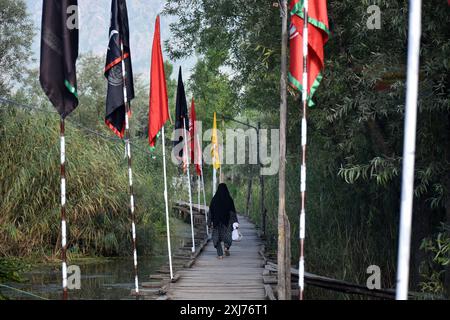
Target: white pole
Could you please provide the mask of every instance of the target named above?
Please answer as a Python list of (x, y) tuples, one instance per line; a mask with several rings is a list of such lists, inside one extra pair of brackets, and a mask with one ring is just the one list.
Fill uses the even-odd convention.
[(199, 189), (199, 209), (200, 207), (200, 182), (203, 188), (203, 194), (205, 210), (205, 215), (206, 229), (207, 237), (209, 238), (208, 216), (208, 213), (206, 209), (207, 207), (206, 202), (206, 198), (204, 185), (203, 176), (203, 159), (201, 153), (201, 149), (199, 141), (199, 137), (197, 133), (196, 138), (197, 136), (197, 148), (199, 153), (200, 151), (200, 159), (199, 157), (200, 164), (199, 162), (200, 170)]
[(301, 129), (302, 160), (301, 169), (301, 209), (299, 219), (299, 239), (300, 243), (299, 266), (299, 299), (303, 301), (304, 291), (304, 279), (305, 269), (304, 248), (306, 224), (305, 225), (306, 207), (306, 162), (307, 140), (307, 101), (309, 84), (308, 83), (308, 63), (307, 65), (308, 57), (308, 35), (309, 17), (308, 12), (309, 0), (304, 0), (304, 17), (303, 40), (303, 62), (302, 97), (303, 115)]
[(213, 184), (212, 195), (213, 197), (216, 191), (217, 180), (216, 175), (216, 170), (213, 166)]
[(167, 182), (166, 161), (165, 140), (165, 129), (163, 125), (162, 130), (162, 139), (163, 161), (164, 183), (164, 198), (165, 202), (166, 224), (167, 239), (168, 251), (169, 260), (170, 276), (172, 280), (173, 278), (172, 258), (171, 249), (170, 232), (169, 219), (168, 198)]
[[(194, 223), (193, 218), (192, 197), (191, 186), (190, 174), (189, 163), (188, 144), (185, 126), (183, 126), (184, 143), (185, 149), (184, 153), (185, 161), (187, 169), (186, 170), (188, 182), (189, 205), (190, 207), (191, 228), (192, 242), (192, 247), (191, 249), (193, 253), (194, 253), (196, 249), (195, 246)], [(183, 121), (185, 122), (185, 120), (183, 117)]]
[[(204, 180), (203, 172), (203, 168), (201, 166), (201, 176), (203, 191), (203, 195), (205, 210), (205, 216), (207, 227), (206, 226), (207, 230), (208, 239), (212, 238), (211, 237), (211, 236), (208, 225), (209, 221), (208, 222), (208, 217), (209, 209), (207, 205), (206, 200), (206, 196)], [(206, 209), (207, 207), (208, 209)]]
[(197, 187), (198, 201), (198, 212), (200, 215), (201, 211), (201, 184), (200, 177), (197, 176), (197, 185), (198, 189)]
[(402, 177), (401, 211), (400, 224), (400, 231), (398, 253), (397, 279), (396, 296), (396, 300), (408, 300), (408, 294), (410, 248), (412, 217), (412, 213), (414, 190), (414, 177), (415, 155), (416, 133), (417, 109), (419, 71), (421, 28), (421, 0), (410, 0), (409, 5), (410, 9), (409, 18), (408, 47), (408, 58), (407, 87), (405, 113), (404, 140)]
[(65, 165), (66, 161), (65, 140), (65, 122), (64, 118), (61, 118), (60, 123), (60, 174), (61, 206), (61, 238), (62, 260), (62, 277), (63, 297), (63, 301), (68, 299), (67, 272), (67, 258), (66, 254), (67, 248), (66, 220), (66, 182)]
[(133, 187), (133, 178), (131, 162), (132, 158), (131, 157), (130, 132), (129, 118), (128, 114), (130, 110), (130, 107), (127, 94), (126, 73), (125, 59), (123, 41), (121, 41), (121, 53), (122, 61), (121, 61), (123, 81), (123, 92), (125, 108), (125, 141), (126, 151), (128, 162), (129, 191), (130, 197), (130, 212), (132, 223), (131, 227), (132, 231), (133, 253), (134, 268), (135, 278), (135, 293), (139, 294), (138, 267), (138, 258), (136, 241), (137, 239), (136, 234), (135, 213), (135, 209)]

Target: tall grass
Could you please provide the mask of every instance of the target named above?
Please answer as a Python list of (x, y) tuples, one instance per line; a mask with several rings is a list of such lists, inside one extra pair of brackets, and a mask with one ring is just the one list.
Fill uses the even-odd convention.
[[(378, 265), (381, 269), (382, 288), (393, 288), (395, 279), (396, 229), (395, 204), (397, 200), (397, 194), (369, 185), (349, 185), (337, 175), (338, 169), (333, 167), (333, 163), (317, 145), (312, 144), (310, 150), (312, 155), (308, 163), (307, 204), (305, 258), (308, 272), (362, 284), (364, 285), (369, 276), (366, 272), (369, 265)], [(298, 228), (300, 204), (300, 158), (290, 154), (287, 159), (286, 174), (286, 209), (291, 225), (291, 249), (293, 266), (297, 266), (299, 254)], [(266, 236), (267, 250), (275, 254), (277, 249), (278, 175), (265, 177), (265, 205), (267, 209)], [(234, 180), (233, 193), (239, 211), (244, 212), (247, 198), (248, 168), (243, 167)], [(252, 198), (250, 216), (259, 227), (261, 222), (260, 205), (260, 189), (259, 176), (254, 175), (253, 180)], [(334, 294), (320, 289), (315, 289), (308, 292), (315, 298), (350, 298), (346, 295)]]
[[(2, 153), (0, 160), (0, 255), (28, 256), (32, 255), (53, 257), (59, 252), (60, 215), (59, 140), (59, 121), (57, 116), (24, 111), (0, 109), (0, 146)], [(67, 212), (69, 249), (71, 254), (110, 255), (130, 254), (131, 239), (128, 209), (128, 189), (127, 164), (124, 154), (124, 144), (119, 141), (109, 141), (87, 134), (69, 123), (66, 128), (67, 178)], [(161, 190), (162, 182), (162, 163), (159, 150), (153, 154), (154, 158), (148, 154), (135, 149), (133, 163), (134, 172), (138, 242), (138, 249), (141, 254), (150, 253), (158, 234), (163, 231), (164, 204)], [(147, 149), (144, 142), (135, 141), (143, 149)], [(169, 165), (169, 176), (173, 169)]]

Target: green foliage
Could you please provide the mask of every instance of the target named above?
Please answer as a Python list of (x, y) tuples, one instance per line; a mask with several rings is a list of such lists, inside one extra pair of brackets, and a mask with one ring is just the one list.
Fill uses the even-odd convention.
[[(104, 113), (106, 82), (102, 71), (104, 59), (91, 53), (80, 57), (78, 68), (78, 79), (80, 98), (80, 105), (68, 119), (66, 127), (67, 173), (67, 210), (69, 249), (69, 257), (88, 255), (105, 255), (109, 256), (129, 254), (131, 242), (128, 187), (127, 162), (124, 156), (124, 146), (104, 124)], [(59, 252), (60, 213), (59, 206), (59, 121), (41, 88), (38, 79), (38, 70), (29, 70), (23, 85), (15, 93), (14, 100), (38, 109), (24, 110), (5, 105), (0, 107), (0, 145), (5, 151), (0, 161), (0, 255), (17, 256), (56, 257)], [(138, 73), (135, 77), (136, 99), (133, 100), (131, 125), (134, 187), (137, 222), (138, 249), (140, 254), (147, 254), (153, 251), (165, 229), (163, 192), (157, 192), (163, 185), (161, 147), (151, 152), (147, 145), (148, 109), (148, 85)], [(176, 84), (170, 78), (172, 66), (166, 62), (166, 73), (171, 103)], [(168, 177), (174, 176), (176, 168), (168, 163)]]
[[(196, 103), (196, 111), (198, 120), (206, 121), (207, 128), (212, 128), (213, 111), (222, 115), (231, 117), (237, 114), (238, 110), (237, 103), (237, 96), (233, 90), (230, 81), (225, 73), (219, 71), (219, 69), (212, 69), (208, 60), (201, 60), (196, 64), (189, 82), (192, 93)], [(220, 117), (219, 115), (218, 121), (220, 121)]]
[(5, 95), (11, 90), (14, 83), (23, 79), (24, 73), (24, 68), (27, 68), (26, 63), (30, 61), (30, 48), (34, 34), (33, 25), (26, 12), (26, 5), (24, 0), (0, 0), (0, 95)]
[(442, 295), (446, 293), (444, 282), (445, 282), (445, 270), (450, 264), (450, 226), (443, 224), (440, 232), (423, 240), (420, 248), (425, 251), (429, 256), (429, 260), (422, 262), (421, 269), (424, 280), (420, 285), (422, 292), (438, 294)]
[[(0, 113), (1, 132), (0, 145), (5, 151), (0, 161), (1, 173), (0, 193), (2, 197), (0, 204), (1, 215), (0, 220), (0, 255), (49, 255), (58, 253), (59, 221), (59, 170), (58, 118), (54, 116), (17, 110), (4, 111)], [(68, 123), (67, 130), (67, 215), (69, 230), (69, 246), (73, 253), (108, 255), (118, 255), (129, 251), (130, 241), (130, 222), (128, 214), (127, 175), (127, 166), (122, 142), (108, 142), (98, 137), (92, 137)], [(160, 153), (155, 153), (156, 159), (152, 159), (146, 149), (145, 142), (136, 141), (134, 156), (134, 171), (138, 236), (141, 253), (149, 252), (158, 233), (162, 231), (163, 201), (159, 196), (148, 197), (149, 192), (162, 184), (160, 158)]]
[[(309, 110), (307, 232), (308, 269), (317, 273), (365, 283), (367, 266), (377, 263), (383, 270), (383, 287), (393, 287), (395, 283), (395, 268), (402, 155), (406, 68), (407, 19), (408, 15), (407, 1), (376, 1), (382, 12), (382, 30), (370, 30), (366, 27), (368, 7), (373, 1), (328, 1), (331, 36), (325, 50), (326, 61), (324, 79), (315, 97), (317, 107)], [(235, 116), (255, 122), (260, 121), (264, 127), (276, 127), (279, 121), (280, 29), (279, 8), (273, 7), (273, 1), (255, 1), (227, 0), (211, 3), (199, 0), (168, 1), (164, 13), (180, 16), (180, 22), (171, 26), (175, 37), (165, 44), (172, 58), (183, 58), (195, 53), (202, 57), (192, 78), (195, 99), (203, 99), (202, 95), (216, 94), (209, 73), (222, 76), (218, 70), (226, 70), (231, 86), (227, 89), (238, 98), (228, 104), (227, 110), (237, 110)], [(450, 196), (450, 151), (448, 142), (450, 129), (450, 74), (449, 70), (450, 42), (448, 37), (449, 9), (445, 1), (434, 0), (423, 3), (423, 22), (416, 160), (415, 217), (412, 257), (415, 274), (421, 258), (418, 245), (444, 218)], [(298, 94), (292, 90), (288, 102), (286, 208), (291, 224), (293, 263), (296, 263), (299, 203), (300, 116)], [(265, 201), (268, 212), (268, 242), (275, 250), (277, 238), (278, 177), (266, 177)], [(226, 177), (236, 186), (232, 189), (242, 212), (246, 206), (249, 167), (233, 168), (224, 167)], [(251, 216), (260, 224), (259, 181), (254, 171)], [(223, 110), (222, 104), (215, 101), (206, 105), (208, 112)], [(225, 126), (234, 126), (230, 121)]]
[[(394, 287), (402, 154), (406, 68), (407, 1), (376, 1), (382, 12), (382, 30), (369, 30), (366, 26), (368, 7), (373, 1), (328, 1), (331, 35), (326, 51), (324, 80), (315, 96), (316, 108), (310, 109), (308, 139), (307, 268), (315, 273), (365, 283), (367, 266), (377, 264), (383, 271), (382, 287)], [(211, 124), (213, 111), (253, 123), (261, 121), (263, 128), (277, 127), (279, 122), (279, 92), (281, 40), (279, 8), (273, 6), (273, 1), (245, 0), (168, 0), (163, 13), (180, 17), (178, 23), (171, 26), (174, 37), (165, 43), (171, 58), (177, 59), (196, 54), (200, 57), (188, 85), (197, 103), (198, 118)], [(440, 223), (449, 219), (450, 178), (450, 71), (449, 8), (444, 0), (423, 2), (423, 30), (421, 54), (415, 183), (415, 213), (412, 250), (413, 274), (423, 260), (418, 245), (424, 237), (422, 247), (430, 256), (427, 270), (423, 272), (422, 290), (429, 292), (441, 292), (445, 267), (448, 271), (448, 235), (444, 231), (434, 234)], [(57, 118), (48, 115), (14, 110), (0, 113), (0, 147), (5, 151), (0, 163), (0, 229), (0, 254), (30, 254), (34, 248), (42, 248), (46, 253), (58, 251), (53, 247), (58, 241), (58, 179)], [(68, 150), (69, 222), (72, 253), (118, 254), (128, 250), (129, 241), (126, 188), (126, 164), (123, 158), (123, 144), (100, 140), (68, 125)], [(140, 238), (139, 245), (148, 250), (147, 239), (154, 239), (163, 228), (163, 211), (160, 151), (153, 153), (156, 159), (137, 151), (135, 159), (137, 211)], [(25, 73), (26, 80), (16, 93), (16, 99), (52, 111), (39, 87), (36, 71), (17, 72), (26, 60), (29, 34), (22, 1), (0, 0), (0, 20), (9, 17), (17, 19), (1, 27), (11, 34), (16, 25), (21, 26), (22, 37), (10, 40), (23, 52), (10, 65), (1, 59), (0, 69), (6, 78)], [(288, 102), (286, 208), (291, 224), (292, 256), (294, 265), (298, 256), (298, 231), (300, 159), (300, 117), (298, 93), (291, 91)], [(70, 119), (106, 134), (111, 134), (103, 124), (104, 93), (106, 85), (101, 72), (103, 59), (88, 54), (79, 60), (80, 105)], [(259, 179), (256, 166), (224, 166), (223, 170), (239, 209), (243, 213), (246, 204), (248, 180), (253, 179), (250, 216), (260, 225)], [(133, 102), (132, 135), (137, 148), (146, 149), (148, 83), (136, 74), (136, 98)], [(278, 176), (265, 177), (265, 200), (269, 249), (275, 251), (277, 242)], [(170, 192), (181, 198), (186, 195), (174, 166), (169, 165), (169, 177), (173, 178)], [(166, 64), (171, 110), (173, 110), (176, 83), (170, 79), (172, 67)], [(210, 181), (210, 170), (205, 169), (205, 182)], [(0, 92), (6, 88), (5, 82), (0, 81)], [(235, 126), (230, 122), (225, 122), (226, 127)]]
[(388, 159), (377, 157), (372, 159), (368, 165), (357, 165), (353, 166), (348, 164), (345, 168), (341, 167), (339, 171), (339, 176), (341, 176), (347, 183), (352, 184), (356, 182), (359, 178), (367, 180), (374, 178), (377, 184), (384, 186), (389, 184), (392, 180), (398, 176), (398, 170), (400, 159), (396, 159), (397, 161), (392, 159)]
[(7, 258), (0, 258), (0, 284), (3, 283), (12, 281), (15, 282), (22, 282), (23, 280), (20, 274), (24, 271), (28, 270), (29, 266), (23, 262), (16, 259)]

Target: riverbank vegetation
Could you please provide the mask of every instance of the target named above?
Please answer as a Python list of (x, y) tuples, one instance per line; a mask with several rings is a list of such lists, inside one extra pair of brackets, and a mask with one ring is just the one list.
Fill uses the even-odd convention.
[[(306, 256), (307, 272), (365, 284), (369, 265), (377, 265), (381, 267), (383, 288), (395, 287), (404, 111), (407, 20), (407, 1), (377, 1), (382, 13), (382, 30), (369, 30), (366, 26), (368, 1), (329, 1), (330, 39), (327, 45), (324, 78), (314, 97), (316, 106), (309, 110), (308, 182)], [(226, 119), (222, 122), (224, 116), (267, 129), (279, 127), (279, 94), (281, 35), (280, 11), (273, 1), (249, 0), (200, 1), (168, 0), (164, 13), (183, 17), (173, 28), (174, 38), (166, 42), (171, 61), (196, 54), (199, 58), (186, 87), (196, 100), (197, 116), (209, 130), (213, 112), (218, 112), (219, 128), (248, 128)], [(8, 12), (11, 28), (21, 20), (23, 35), (12, 35), (9, 41), (21, 50), (14, 61), (0, 61), (0, 96), (45, 110), (30, 109), (0, 102), (0, 147), (3, 153), (0, 159), (0, 256), (28, 256), (53, 258), (59, 255), (59, 163), (58, 120), (40, 89), (36, 70), (29, 70), (12, 79), (11, 70), (26, 70), (33, 32), (22, 1), (2, 1), (2, 12)], [(448, 35), (450, 8), (444, 0), (423, 2), (423, 32), (421, 57), (414, 214), (411, 265), (411, 289), (448, 297), (450, 288), (450, 41)], [(70, 116), (67, 130), (69, 254), (116, 256), (129, 254), (131, 241), (127, 191), (127, 171), (123, 142), (116, 140), (103, 123), (105, 81), (102, 72), (103, 57), (87, 54), (79, 59), (80, 107)], [(165, 232), (161, 147), (150, 152), (147, 143), (148, 80), (136, 74), (136, 98), (132, 104), (133, 111), (132, 130), (139, 252), (148, 253), (155, 249), (155, 239)], [(222, 170), (240, 211), (245, 213), (250, 180), (252, 181), (249, 215), (261, 227), (261, 212), (266, 212), (268, 249), (275, 252), (277, 241), (278, 180), (277, 175), (265, 177), (264, 208), (260, 207), (260, 179), (257, 165), (225, 165)], [(292, 265), (296, 265), (298, 257), (298, 232), (300, 161), (300, 106), (296, 92), (290, 91), (288, 102), (286, 208), (291, 224)], [(174, 108), (175, 81), (171, 80), (172, 66), (166, 63), (171, 113)], [(170, 184), (169, 194), (182, 198), (184, 192), (180, 185)], [(211, 170), (205, 168), (207, 197), (211, 197)], [(180, 170), (168, 161), (169, 177), (176, 177)], [(314, 297), (326, 297), (326, 293), (311, 291)], [(0, 50), (0, 58), (8, 53)]]

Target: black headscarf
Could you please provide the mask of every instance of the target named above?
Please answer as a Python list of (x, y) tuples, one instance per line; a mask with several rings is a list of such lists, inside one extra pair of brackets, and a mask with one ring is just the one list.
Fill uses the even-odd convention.
[(236, 212), (234, 202), (225, 183), (220, 183), (218, 188), (211, 202), (210, 207), (211, 220), (215, 226), (220, 225), (228, 225), (230, 218), (230, 212)]

